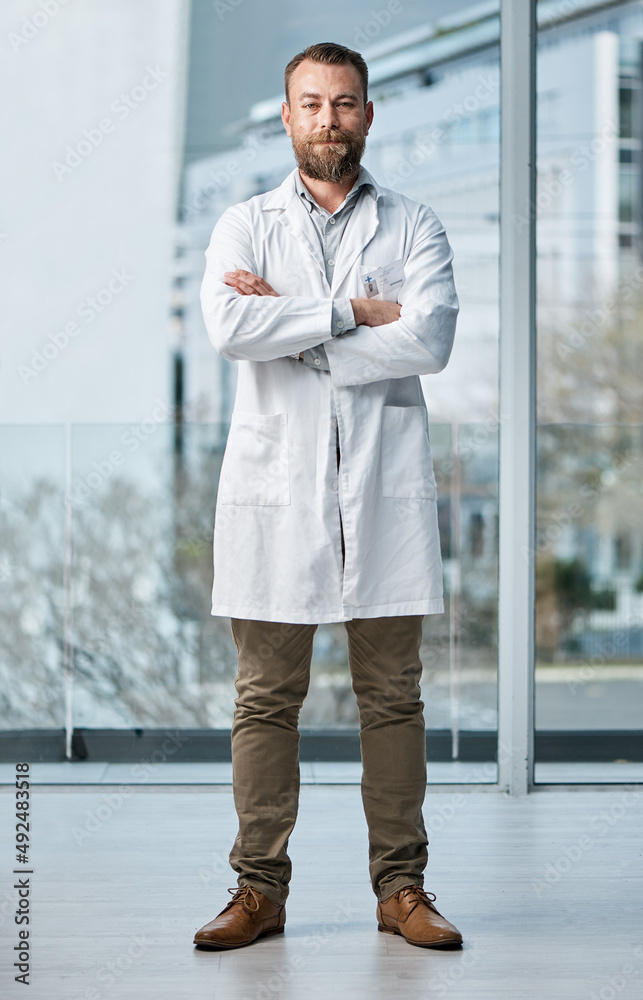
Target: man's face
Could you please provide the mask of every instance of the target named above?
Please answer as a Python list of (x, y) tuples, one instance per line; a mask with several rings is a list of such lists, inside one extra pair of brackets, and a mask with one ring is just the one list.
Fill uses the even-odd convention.
[(287, 133), (291, 138), (296, 159), (302, 174), (316, 180), (338, 182), (357, 173), (373, 116), (373, 104), (369, 101), (365, 107), (361, 80), (358, 72), (350, 63), (343, 65), (325, 65), (306, 59), (294, 70), (289, 83), (289, 104), (282, 104), (282, 117)]

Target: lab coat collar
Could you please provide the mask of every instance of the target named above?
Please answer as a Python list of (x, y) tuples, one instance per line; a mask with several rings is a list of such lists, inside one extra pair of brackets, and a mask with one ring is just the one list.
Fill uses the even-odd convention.
[[(268, 211), (278, 209), (286, 210), (297, 193), (295, 180), (299, 168), (295, 167), (287, 176), (279, 187), (273, 190), (266, 199), (262, 206), (262, 211)], [(379, 186), (366, 167), (360, 166), (360, 172), (358, 176), (358, 183), (371, 185), (374, 192), (374, 197), (376, 201), (387, 196), (388, 192)]]
[[(374, 185), (371, 180), (364, 167), (361, 166), (356, 180), (352, 188), (347, 194), (342, 205), (346, 205), (349, 200), (354, 201), (360, 194), (362, 188), (365, 188), (367, 193), (376, 201), (377, 195)], [(313, 206), (317, 204), (316, 200), (303, 181), (299, 171), (294, 171), (294, 181), (297, 194), (304, 199), (304, 203), (307, 209), (311, 212)]]
[[(367, 170), (361, 166), (358, 182), (372, 185), (371, 197), (362, 198), (354, 210), (344, 235), (330, 291), (335, 294), (353, 266), (359, 255), (374, 236), (378, 225), (378, 203), (390, 193), (379, 186)], [(318, 240), (313, 240), (307, 213), (298, 195), (295, 180), (298, 166), (285, 179), (281, 185), (269, 194), (262, 206), (262, 211), (280, 211), (279, 222), (306, 247), (326, 282), (326, 271)]]

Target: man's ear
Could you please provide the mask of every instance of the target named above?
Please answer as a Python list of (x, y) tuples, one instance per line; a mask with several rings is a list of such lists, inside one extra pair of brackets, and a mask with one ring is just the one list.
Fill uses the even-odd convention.
[(282, 102), (282, 106), (281, 115), (284, 126), (288, 136), (291, 136), (290, 115), (290, 111), (289, 106), (286, 102)]
[(371, 126), (373, 120), (374, 112), (374, 107), (372, 101), (368, 101), (365, 107), (365, 113), (367, 125), (367, 133)]

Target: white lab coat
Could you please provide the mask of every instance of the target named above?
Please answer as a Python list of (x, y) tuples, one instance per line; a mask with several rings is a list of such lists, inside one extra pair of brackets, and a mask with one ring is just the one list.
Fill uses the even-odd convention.
[[(200, 295), (209, 340), (224, 358), (238, 362), (237, 390), (218, 491), (214, 535), (213, 615), (292, 623), (325, 623), (384, 616), (428, 614), (443, 611), (442, 573), (437, 516), (437, 499), (425, 401), (418, 375), (439, 372), (450, 358), (458, 306), (451, 268), (452, 252), (441, 224), (431, 209), (375, 184), (377, 200), (364, 193), (345, 229), (330, 288), (313, 223), (295, 191), (294, 170), (278, 188), (225, 210), (213, 231)], [(331, 334), (331, 297), (365, 297), (363, 277), (376, 267), (402, 260), (405, 278), (397, 296), (403, 310), (397, 322), (377, 327), (362, 326), (334, 338)], [(241, 296), (223, 281), (224, 272), (241, 268), (262, 276), (280, 296)], [(331, 374), (315, 370), (289, 356), (324, 342)], [(341, 559), (340, 510), (345, 542), (345, 566)], [(337, 470), (336, 429), (341, 449), (340, 476)]]

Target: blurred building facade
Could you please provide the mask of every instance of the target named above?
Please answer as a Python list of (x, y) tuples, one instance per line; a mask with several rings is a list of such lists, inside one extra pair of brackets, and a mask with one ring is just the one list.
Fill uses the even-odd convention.
[[(454, 356), (445, 372), (423, 380), (432, 417), (457, 422), (487, 418), (497, 405), (499, 111), (498, 4), (485, 3), (440, 24), (392, 39), (365, 52), (370, 68), (375, 115), (364, 162), (381, 183), (432, 206), (445, 225), (455, 252), (455, 274), (462, 307)], [(597, 302), (614, 290), (640, 241), (639, 167), (640, 131), (637, 115), (640, 72), (639, 39), (643, 38), (643, 21), (638, 3), (591, 14), (597, 3), (587, 0), (575, 4), (539, 3), (539, 190), (536, 206), (527, 206), (518, 226), (534, 211), (539, 221), (539, 297), (541, 307), (567, 308), (569, 320), (593, 296)], [(204, 335), (197, 294), (204, 267), (203, 252), (216, 219), (227, 206), (276, 186), (294, 165), (291, 145), (279, 120), (281, 97), (255, 104), (243, 125), (243, 141), (236, 150), (192, 163), (185, 172), (180, 213), (182, 232), (180, 281), (185, 308), (186, 403), (188, 411), (225, 424), (231, 409), (233, 367), (218, 358)]]

